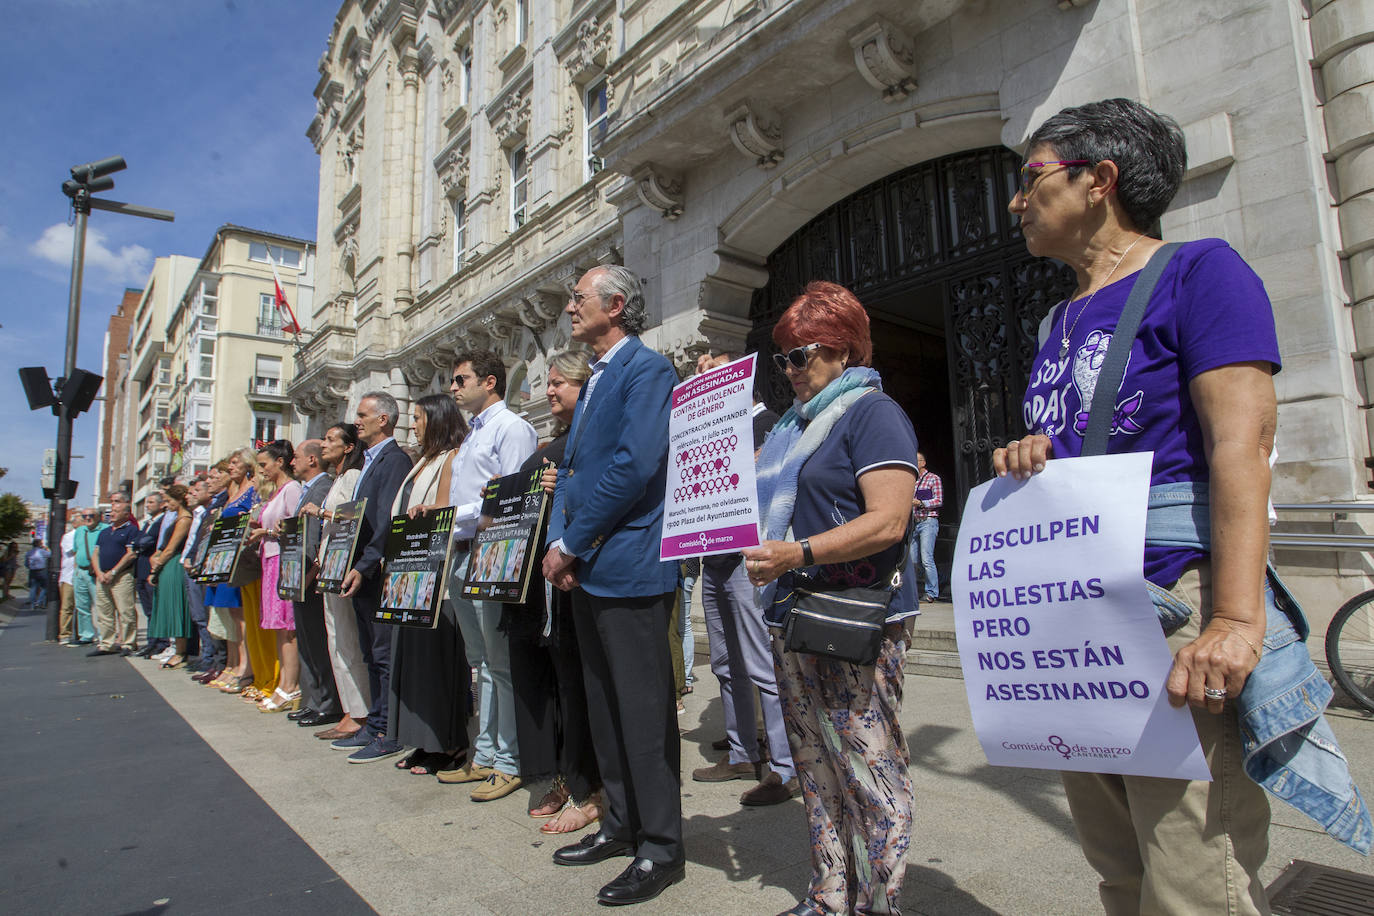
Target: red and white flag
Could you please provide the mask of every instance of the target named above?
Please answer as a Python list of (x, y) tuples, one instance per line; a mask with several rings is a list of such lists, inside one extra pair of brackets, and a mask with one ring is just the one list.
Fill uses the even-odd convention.
[(291, 308), (285, 297), (280, 278), (274, 261), (270, 252), (270, 247), (265, 246), (267, 255), (267, 259), (274, 277), (275, 305), (283, 321), (282, 330), (291, 334), (298, 335), (301, 329)]

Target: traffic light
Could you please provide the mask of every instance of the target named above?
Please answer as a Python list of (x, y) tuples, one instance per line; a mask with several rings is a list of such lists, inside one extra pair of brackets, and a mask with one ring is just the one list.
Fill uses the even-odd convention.
[(114, 156), (70, 168), (71, 179), (64, 181), (62, 185), (63, 194), (75, 200), (79, 196), (114, 189), (114, 179), (107, 176), (113, 173), (125, 169), (127, 165), (123, 157)]

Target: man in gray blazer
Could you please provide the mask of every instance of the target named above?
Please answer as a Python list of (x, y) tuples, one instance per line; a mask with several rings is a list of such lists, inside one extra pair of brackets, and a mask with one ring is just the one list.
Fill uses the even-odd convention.
[[(343, 715), (333, 675), (323, 614), (323, 595), (310, 586), (314, 578), (314, 564), (307, 561), (305, 602), (293, 602), (298, 646), (301, 663), (301, 683), (303, 702), (300, 710), (287, 714), (287, 719), (296, 721), (301, 727), (314, 727), (339, 721)], [(297, 505), (297, 517), (300, 507), (310, 504), (323, 505), (333, 481), (333, 476), (322, 469), (322, 441), (317, 438), (301, 441), (295, 448), (292, 465), (296, 477), (304, 486), (303, 494)], [(306, 517), (305, 522), (312, 534), (309, 543), (318, 545), (323, 523), (318, 517)]]

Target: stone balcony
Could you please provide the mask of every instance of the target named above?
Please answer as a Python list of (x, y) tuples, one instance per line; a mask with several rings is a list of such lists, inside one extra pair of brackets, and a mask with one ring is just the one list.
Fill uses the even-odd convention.
[(952, 14), (962, 0), (924, 0), (920, 3), (859, 0), (839, 9), (824, 0), (711, 0), (683, 4), (651, 25), (645, 3), (641, 1), (624, 8), (626, 50), (609, 64), (607, 71), (615, 106), (610, 129), (598, 150), (611, 168), (644, 181), (671, 196), (675, 176), (729, 151), (732, 146), (767, 170), (782, 160), (787, 128), (779, 112), (851, 75), (860, 76), (891, 101), (903, 98), (915, 87), (912, 37)]

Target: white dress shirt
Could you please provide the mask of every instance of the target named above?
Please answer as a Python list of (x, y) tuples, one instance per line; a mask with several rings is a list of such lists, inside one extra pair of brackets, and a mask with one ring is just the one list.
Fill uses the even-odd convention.
[(511, 411), (503, 401), (497, 401), (472, 418), (470, 431), (452, 461), (449, 501), (455, 510), (452, 537), (458, 541), (474, 537), (481, 512), (482, 491), (489, 479), (515, 473), (537, 448), (538, 436), (532, 425)]
[(618, 341), (601, 357), (590, 364), (592, 373), (586, 383), (586, 393), (583, 397), (584, 403), (583, 407), (585, 411), (601, 374), (617, 351), (623, 347), (630, 338), (629, 334)]
[(59, 583), (73, 584), (74, 580), (76, 550), (75, 545), (75, 528), (69, 528), (64, 534), (60, 542), (61, 552), (61, 561)]

